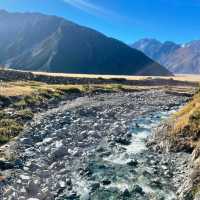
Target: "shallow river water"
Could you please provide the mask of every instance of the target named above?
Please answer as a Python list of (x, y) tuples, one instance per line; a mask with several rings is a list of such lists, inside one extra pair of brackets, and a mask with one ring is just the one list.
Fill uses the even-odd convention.
[(182, 179), (187, 170), (186, 163), (188, 158), (188, 154), (162, 154), (158, 152), (153, 152), (147, 149), (145, 145), (145, 140), (154, 130), (158, 126), (182, 105), (187, 101), (186, 97), (175, 96), (167, 94), (162, 91), (156, 90), (133, 93), (102, 94), (89, 97), (84, 97), (78, 98), (74, 101), (64, 102), (56, 109), (52, 109), (47, 112), (39, 114), (13, 147), (13, 149), (16, 153), (16, 158), (19, 165), (16, 169), (12, 171), (12, 175), (8, 183), (4, 189), (3, 199), (8, 200), (52, 200), (56, 199), (63, 200), (73, 200), (77, 199), (86, 200), (119, 200), (123, 199), (144, 200), (170, 200), (177, 199), (176, 194), (177, 187), (180, 186)]

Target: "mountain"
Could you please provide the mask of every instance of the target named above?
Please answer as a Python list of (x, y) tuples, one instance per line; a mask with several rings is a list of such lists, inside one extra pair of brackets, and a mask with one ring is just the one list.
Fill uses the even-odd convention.
[(138, 49), (143, 52), (150, 57), (154, 57), (156, 53), (156, 51), (157, 53), (162, 46), (162, 43), (155, 39), (142, 39), (136, 42), (132, 45), (131, 46), (136, 49)]
[(189, 43), (182, 45), (177, 44), (173, 42), (166, 42), (162, 43), (154, 39), (143, 39), (136, 42), (132, 45), (131, 46), (135, 49), (141, 50), (144, 53), (151, 58), (155, 60), (172, 72), (175, 73), (186, 73), (193, 74), (200, 73), (200, 41), (193, 41)]
[(131, 48), (127, 45), (115, 39), (106, 36), (94, 30), (76, 24), (59, 17), (45, 15), (37, 13), (10, 13), (1, 9), (0, 14), (0, 64), (15, 68), (16, 69), (43, 71), (57, 72), (99, 74), (114, 74), (131, 75), (135, 74), (146, 75), (171, 75), (171, 73), (159, 64), (155, 62), (139, 51)]

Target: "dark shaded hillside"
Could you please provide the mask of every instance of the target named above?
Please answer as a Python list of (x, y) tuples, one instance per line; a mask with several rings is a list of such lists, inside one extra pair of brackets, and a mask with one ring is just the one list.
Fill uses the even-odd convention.
[(0, 11), (0, 64), (10, 66), (17, 69), (58, 72), (77, 73), (100, 74), (115, 74), (130, 75), (134, 74), (157, 75), (171, 75), (171, 73), (163, 67), (149, 58), (139, 51), (131, 48), (123, 43), (112, 38), (109, 38), (98, 32), (88, 28), (77, 25), (62, 18), (34, 13), (9, 13), (5, 11)]

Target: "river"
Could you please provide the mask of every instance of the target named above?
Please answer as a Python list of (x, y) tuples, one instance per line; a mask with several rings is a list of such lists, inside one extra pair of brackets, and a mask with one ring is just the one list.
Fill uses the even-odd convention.
[(146, 91), (131, 93), (118, 93), (102, 94), (77, 98), (76, 100), (63, 102), (59, 107), (37, 115), (31, 124), (27, 127), (22, 135), (17, 140), (12, 149), (19, 164), (17, 168), (11, 171), (11, 176), (5, 188), (3, 195), (3, 199), (8, 200), (73, 200), (77, 199), (84, 200), (127, 200), (131, 199), (138, 200), (173, 200), (177, 199), (176, 192), (187, 170), (187, 163), (188, 155), (183, 153), (165, 154), (150, 151), (145, 145), (146, 138), (165, 120), (174, 112), (180, 108), (188, 99), (186, 97), (167, 94), (161, 90)]

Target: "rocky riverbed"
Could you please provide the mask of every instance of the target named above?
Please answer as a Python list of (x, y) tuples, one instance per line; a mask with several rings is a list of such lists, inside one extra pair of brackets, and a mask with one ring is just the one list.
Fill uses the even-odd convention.
[(16, 152), (13, 158), (13, 163), (8, 163), (11, 169), (6, 169), (2, 171), (2, 175), (9, 177), (1, 183), (2, 191), (2, 199), (9, 200), (74, 200), (78, 199), (83, 200), (126, 200), (130, 199), (139, 200), (173, 200), (177, 199), (176, 193), (188, 171), (188, 164), (189, 156), (184, 153), (175, 153), (163, 154), (160, 152), (154, 152), (148, 149), (145, 145), (145, 140), (154, 130), (164, 120), (188, 100), (188, 97), (172, 94), (167, 94), (161, 90), (152, 90), (134, 93), (115, 93), (81, 97), (75, 100), (63, 102), (59, 107), (37, 115), (32, 123), (28, 126), (24, 132), (11, 147), (12, 152)]

